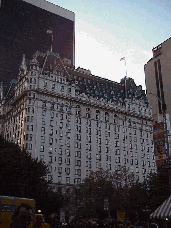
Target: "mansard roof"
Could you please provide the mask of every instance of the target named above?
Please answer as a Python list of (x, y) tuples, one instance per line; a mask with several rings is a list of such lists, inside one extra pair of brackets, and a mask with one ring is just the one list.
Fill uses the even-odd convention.
[(76, 96), (81, 94), (99, 99), (103, 98), (106, 102), (110, 101), (114, 102), (118, 102), (124, 104), (125, 99), (133, 100), (136, 99), (143, 101), (147, 107), (149, 104), (147, 97), (144, 91), (141, 86), (137, 86), (132, 78), (126, 77), (121, 79), (120, 83), (113, 81), (97, 76), (91, 74), (90, 70), (86, 70), (80, 67), (76, 69), (72, 66), (65, 65), (61, 59), (58, 53), (54, 53), (49, 51), (45, 53), (42, 53), (38, 51), (33, 55), (33, 59), (28, 63), (28, 61), (24, 61), (27, 66), (27, 70), (29, 69), (28, 65), (35, 65), (39, 66), (39, 70), (41, 74), (47, 74), (45, 75), (55, 74), (56, 71), (61, 71), (66, 78), (68, 85), (75, 84), (76, 88)]

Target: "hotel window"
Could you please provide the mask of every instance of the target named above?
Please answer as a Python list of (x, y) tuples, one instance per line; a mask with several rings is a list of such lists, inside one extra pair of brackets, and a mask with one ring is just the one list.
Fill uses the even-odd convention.
[(42, 133), (45, 134), (45, 127), (42, 127), (41, 130)]
[(71, 116), (69, 115), (68, 114), (67, 119), (70, 123), (71, 119)]
[(109, 148), (107, 146), (105, 149), (106, 154), (107, 153), (109, 152)]
[(115, 160), (116, 163), (120, 163), (120, 157), (116, 157)]
[(63, 145), (62, 140), (63, 139), (59, 139), (59, 144), (62, 146)]
[(120, 149), (116, 149), (115, 151), (115, 155), (120, 155)]
[(41, 136), (41, 142), (45, 142), (45, 137), (43, 136)]
[(48, 86), (47, 85), (47, 81), (44, 81), (44, 87)]
[(69, 156), (70, 156), (70, 150), (68, 149), (66, 149), (66, 155)]
[(43, 152), (44, 152), (44, 146), (42, 144), (40, 147), (40, 151)]
[(44, 161), (44, 155), (40, 155), (40, 161)]
[(58, 176), (58, 182), (61, 183), (62, 181), (62, 177), (60, 176)]
[(55, 84), (53, 82), (52, 87), (52, 89), (55, 89)]
[(86, 170), (86, 177), (90, 176), (89, 175), (89, 170)]
[(67, 165), (70, 165), (70, 158), (66, 158), (66, 160), (65, 160)]
[(63, 114), (60, 114), (60, 120), (63, 120)]
[(53, 129), (50, 129), (50, 131), (49, 135), (53, 135)]
[(53, 126), (53, 120), (50, 120), (50, 126)]
[(65, 168), (65, 171), (68, 176), (70, 173), (70, 168), (66, 167), (68, 168)]
[(66, 125), (68, 130), (72, 129), (71, 128), (70, 124), (68, 122)]
[(70, 138), (70, 132), (66, 132), (67, 139), (68, 138)]
[(32, 144), (29, 144), (29, 148), (27, 149), (32, 150)]
[(42, 102), (42, 107), (46, 107), (46, 102)]
[(52, 147), (49, 147), (49, 152), (51, 155), (53, 148)]
[(33, 125), (30, 125), (30, 131), (33, 131)]
[(59, 155), (62, 155), (62, 148), (59, 148)]
[(59, 125), (60, 128), (63, 128), (63, 122), (60, 122)]
[(49, 138), (49, 144), (51, 144), (52, 146), (53, 142), (53, 138)]
[(101, 146), (99, 146), (99, 150), (97, 151), (101, 152)]
[(58, 173), (61, 174), (62, 172), (62, 167), (58, 167)]
[(75, 175), (81, 176), (81, 169), (75, 169)]
[(54, 104), (51, 104), (50, 107), (52, 109), (54, 109)]
[(59, 132), (59, 136), (62, 137), (63, 135), (63, 131), (60, 130)]
[(81, 166), (81, 160), (75, 160), (75, 166)]
[(119, 141), (115, 141), (115, 147), (119, 147)]
[(59, 157), (58, 160), (58, 164), (62, 164), (62, 157)]
[(46, 114), (46, 110), (42, 110), (42, 116), (45, 116)]
[(146, 169), (143, 168), (142, 171), (143, 175), (144, 173), (145, 175)]
[(45, 122), (45, 119), (43, 117), (42, 119), (42, 123), (44, 126)]

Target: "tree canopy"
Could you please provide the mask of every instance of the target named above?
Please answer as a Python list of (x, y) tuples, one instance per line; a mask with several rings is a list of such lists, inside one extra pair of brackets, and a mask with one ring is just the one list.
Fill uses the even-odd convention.
[(60, 208), (62, 204), (62, 200), (61, 196), (57, 193), (53, 192), (52, 188), (50, 186), (51, 182), (47, 182), (44, 177), (48, 172), (47, 166), (41, 161), (38, 161), (38, 159), (33, 159), (31, 155), (27, 152), (25, 150), (21, 150), (19, 146), (11, 142), (6, 141), (1, 135), (0, 137), (0, 184), (1, 182), (0, 189), (0, 195), (12, 196), (19, 197), (32, 198), (36, 199), (36, 205), (37, 209), (41, 209), (44, 214), (48, 214), (56, 211)]
[[(101, 218), (111, 216), (116, 219), (116, 211), (122, 211), (126, 212), (126, 216), (133, 221), (142, 220), (146, 220), (149, 215), (169, 197), (169, 183), (168, 170), (161, 167), (159, 168), (157, 173), (148, 175), (147, 179), (142, 183), (138, 182), (136, 176), (129, 172), (125, 167), (121, 167), (121, 169), (112, 173), (103, 170), (96, 172), (92, 172), (88, 178), (85, 178), (84, 183), (78, 184), (77, 197), (77, 218), (86, 217), (97, 217)], [(107, 208), (105, 208), (106, 204), (107, 202)]]

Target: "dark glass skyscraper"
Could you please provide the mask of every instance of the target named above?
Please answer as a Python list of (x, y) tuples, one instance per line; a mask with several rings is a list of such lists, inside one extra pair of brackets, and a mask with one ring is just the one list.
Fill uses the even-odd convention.
[(53, 52), (59, 53), (61, 58), (69, 58), (74, 66), (75, 56), (75, 14), (72, 12), (48, 2), (44, 0), (0, 0), (0, 81), (3, 81), (5, 91), (9, 85), (11, 80), (17, 78), (19, 67), (21, 63), (23, 54), (25, 53), (26, 59), (31, 59), (33, 54), (37, 51), (45, 52), (51, 48), (51, 34), (47, 34), (47, 30), (52, 29), (53, 31)]

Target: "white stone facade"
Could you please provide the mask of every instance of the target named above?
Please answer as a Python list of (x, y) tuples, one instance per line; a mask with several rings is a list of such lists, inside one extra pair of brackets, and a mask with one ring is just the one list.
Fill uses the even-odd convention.
[[(91, 171), (97, 171), (103, 169), (112, 171), (119, 170), (121, 166), (125, 166), (138, 177), (139, 181), (143, 181), (149, 172), (156, 172), (156, 166), (153, 151), (153, 129), (152, 112), (151, 108), (146, 105), (143, 99), (125, 99), (124, 104), (120, 102), (106, 101), (102, 98), (98, 99), (92, 96), (88, 96), (84, 93), (78, 92), (78, 82), (76, 76), (77, 70), (68, 66), (63, 66), (62, 62), (57, 54), (48, 53), (41, 56), (45, 57), (41, 66), (39, 59), (40, 55), (35, 55), (32, 61), (28, 64), (23, 60), (18, 81), (15, 85), (15, 94), (8, 99), (1, 100), (1, 133), (5, 138), (18, 144), (32, 154), (33, 157), (43, 161), (49, 166), (49, 173), (46, 179), (52, 179), (53, 183), (70, 184), (74, 184), (82, 182), (88, 176)], [(107, 80), (82, 72), (79, 78), (83, 77), (96, 80), (107, 81)], [(45, 70), (49, 61), (53, 59), (55, 67), (49, 71)], [(68, 81), (69, 76), (73, 79), (74, 83)]]

